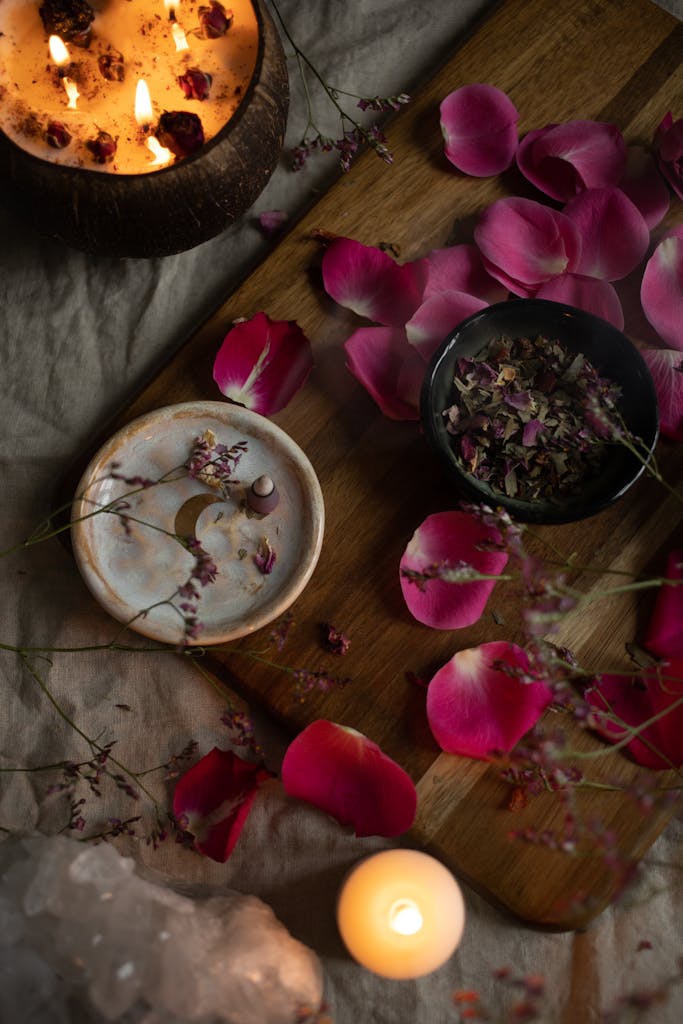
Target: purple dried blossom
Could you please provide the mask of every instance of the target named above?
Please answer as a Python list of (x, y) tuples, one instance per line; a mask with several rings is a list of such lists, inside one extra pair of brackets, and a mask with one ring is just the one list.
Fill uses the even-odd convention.
[(248, 447), (246, 441), (240, 441), (229, 447), (223, 443), (217, 441), (211, 430), (206, 430), (201, 436), (195, 439), (192, 452), (186, 464), (188, 475), (213, 488), (220, 490), (223, 497), (229, 497), (230, 485), (240, 482), (232, 475)]
[(323, 644), (326, 649), (334, 654), (342, 656), (348, 652), (350, 645), (350, 641), (344, 633), (338, 630), (332, 625), (327, 623), (322, 625), (324, 636)]
[(224, 8), (223, 5), (216, 0), (212, 0), (209, 6), (200, 7), (198, 12), (200, 25), (199, 34), (205, 38), (210, 39), (218, 38), (224, 35), (232, 25), (233, 19), (233, 14), (232, 10)]
[(350, 683), (351, 679), (332, 676), (324, 670), (296, 669), (292, 671), (295, 682), (294, 697), (302, 703), (307, 694), (315, 690), (325, 692), (335, 688), (342, 688)]
[(207, 99), (209, 95), (212, 83), (212, 76), (202, 71), (198, 68), (188, 68), (183, 75), (177, 76), (177, 82), (187, 99), (193, 99), (201, 101)]
[(277, 650), (282, 651), (288, 638), (289, 634), (295, 623), (290, 611), (284, 617), (271, 631), (269, 637), (269, 641), (275, 644)]
[(257, 567), (262, 574), (267, 575), (271, 573), (274, 567), (277, 556), (267, 537), (263, 537), (260, 542), (253, 559)]
[(397, 95), (386, 97), (361, 97), (357, 103), (358, 108), (364, 111), (369, 110), (379, 112), (386, 112), (399, 110), (401, 106), (407, 104), (412, 100), (408, 94), (402, 93)]
[(112, 135), (105, 131), (99, 131), (95, 138), (87, 140), (85, 145), (92, 155), (95, 163), (104, 164), (112, 161), (115, 155), (117, 147), (116, 141)]
[(196, 560), (190, 575), (190, 580), (197, 579), (202, 587), (214, 582), (218, 573), (218, 569), (209, 553), (205, 551), (196, 537), (190, 537), (185, 539), (185, 545)]

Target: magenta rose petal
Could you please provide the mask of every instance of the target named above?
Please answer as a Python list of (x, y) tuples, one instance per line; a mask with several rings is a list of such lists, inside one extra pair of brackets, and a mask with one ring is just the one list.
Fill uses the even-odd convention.
[(612, 284), (608, 281), (576, 274), (565, 274), (551, 280), (540, 286), (536, 292), (536, 297), (570, 305), (584, 310), (598, 316), (614, 325), (619, 331), (624, 329), (624, 314), (620, 300)]
[(379, 327), (358, 328), (347, 340), (344, 346), (347, 358), (347, 367), (373, 398), (385, 416), (398, 420), (414, 420), (419, 418), (418, 404), (419, 392), (425, 369), (423, 360), (409, 344), (403, 328)]
[(638, 728), (655, 716), (660, 716), (657, 721), (643, 729), (624, 744), (634, 760), (645, 767), (656, 770), (683, 766), (683, 659), (669, 661), (662, 669), (662, 678), (653, 670), (637, 680), (630, 676), (603, 675), (586, 694), (586, 699), (593, 709), (594, 726), (599, 734), (612, 743), (622, 742), (628, 735), (628, 728)]
[(683, 238), (676, 235), (670, 235), (661, 241), (646, 264), (641, 286), (641, 304), (646, 317), (658, 334), (669, 347), (683, 351)]
[(243, 760), (231, 751), (225, 751), (215, 747), (181, 777), (176, 782), (173, 800), (173, 812), (177, 821), (194, 836), (196, 849), (212, 859), (222, 863), (230, 856), (248, 816), (259, 786), (270, 777), (270, 773), (260, 766)]
[(460, 291), (446, 291), (426, 299), (406, 325), (406, 334), (408, 341), (420, 355), (425, 362), (429, 360), (449, 332), (463, 320), (488, 305), (485, 301)]
[(581, 235), (581, 255), (576, 270), (580, 274), (611, 281), (623, 278), (639, 264), (645, 255), (649, 242), (649, 230), (640, 212), (627, 196), (618, 188), (603, 189), (587, 189), (567, 203), (563, 211), (577, 226)]
[(248, 320), (236, 323), (225, 337), (214, 362), (213, 377), (222, 394), (233, 401), (267, 417), (284, 408), (305, 382), (314, 363), (310, 343), (295, 321), (274, 321), (261, 311)]
[[(665, 659), (673, 659), (683, 662), (683, 582), (676, 585), (664, 585), (660, 587), (644, 639), (644, 644), (651, 652)], [(683, 550), (672, 550), (668, 556), (666, 576), (667, 579), (683, 581)]]
[(517, 124), (520, 116), (513, 103), (506, 94), (494, 86), (477, 83), (464, 86), (450, 93), (440, 104), (440, 125), (445, 144), (444, 150), (447, 158), (455, 167), (467, 174), (480, 177), (494, 175), (508, 168), (512, 162), (518, 143)]
[(652, 377), (658, 401), (661, 433), (674, 440), (683, 442), (683, 352), (675, 349), (645, 349), (640, 352), (647, 364)]
[(669, 110), (662, 120), (655, 133), (653, 143), (659, 168), (673, 190), (678, 197), (683, 199), (683, 117), (675, 120)]
[(411, 613), (419, 622), (437, 629), (456, 629), (474, 624), (480, 618), (496, 580), (475, 580), (467, 582), (449, 582), (439, 579), (416, 580), (414, 574), (423, 574), (437, 567), (451, 568), (470, 567), (478, 573), (495, 577), (502, 573), (508, 558), (506, 551), (479, 549), (500, 543), (500, 536), (494, 528), (487, 526), (468, 513), (457, 511), (448, 511), (429, 515), (411, 537), (400, 562), (400, 583), (404, 598)]
[(357, 731), (325, 720), (318, 720), (309, 725), (292, 741), (285, 754), (282, 766), (282, 781), (287, 794), (305, 801), (322, 810), (344, 825), (352, 826), (357, 836), (397, 836), (408, 830), (413, 823), (416, 811), (417, 796), (414, 784), (405, 771), (382, 751), (379, 746)]
[(619, 186), (639, 210), (650, 230), (660, 223), (670, 208), (670, 195), (666, 183), (662, 177), (650, 152), (641, 146), (628, 146), (627, 161), (624, 173)]
[(446, 291), (460, 291), (476, 297), (489, 304), (505, 300), (508, 295), (508, 289), (490, 275), (484, 266), (480, 252), (475, 245), (461, 244), (441, 249), (432, 250), (426, 257), (427, 275), (423, 296), (425, 300), (433, 295)]
[(498, 199), (484, 211), (474, 231), (475, 241), (481, 251), (487, 271), (516, 295), (533, 296), (541, 284), (561, 274), (576, 271), (581, 256), (581, 238), (576, 224), (567, 216), (536, 201), (518, 197)]
[(525, 682), (503, 670), (505, 665), (513, 672), (528, 673), (528, 662), (525, 652), (514, 644), (503, 641), (495, 641), (457, 652), (431, 679), (427, 693), (427, 715), (431, 730), (439, 746), (446, 752), (482, 759), (501, 751), (508, 752), (536, 723), (553, 698), (550, 688), (540, 680)]
[(323, 285), (326, 291), (338, 304), (381, 325), (397, 327), (403, 326), (420, 304), (426, 275), (426, 266), (422, 259), (401, 266), (381, 249), (364, 245), (350, 238), (337, 238), (324, 253), (322, 264)]
[(555, 199), (565, 202), (585, 189), (616, 186), (621, 179), (626, 163), (627, 148), (621, 132), (615, 125), (587, 120), (575, 120), (552, 125), (528, 133), (520, 143), (516, 155), (517, 165), (522, 174), (541, 191)]

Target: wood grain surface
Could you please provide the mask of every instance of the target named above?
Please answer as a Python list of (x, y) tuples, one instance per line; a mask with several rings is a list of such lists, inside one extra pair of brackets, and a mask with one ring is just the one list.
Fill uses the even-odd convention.
[[(296, 319), (312, 341), (317, 365), (305, 388), (276, 420), (304, 448), (319, 476), (326, 504), (326, 534), (321, 558), (310, 585), (292, 609), (296, 624), (282, 654), (273, 651), (273, 660), (350, 677), (349, 685), (295, 701), (291, 677), (236, 653), (212, 653), (208, 661), (215, 675), (263, 704), (281, 722), (296, 731), (320, 716), (353, 726), (376, 741), (413, 776), (419, 792), (419, 815), (408, 842), (427, 848), (493, 901), (538, 926), (565, 929), (585, 926), (614, 896), (624, 879), (606, 866), (599, 850), (585, 849), (575, 856), (508, 838), (512, 829), (562, 829), (565, 810), (559, 794), (547, 792), (519, 810), (509, 810), (510, 790), (496, 767), (440, 753), (426, 725), (424, 690), (406, 677), (408, 670), (426, 679), (457, 650), (491, 639), (521, 639), (520, 601), (513, 585), (499, 584), (480, 623), (455, 633), (430, 630), (410, 618), (399, 589), (398, 562), (409, 537), (427, 514), (454, 506), (456, 497), (444, 487), (417, 424), (387, 421), (345, 368), (342, 343), (359, 322), (329, 300), (320, 286), (318, 230), (354, 237), (367, 244), (392, 243), (406, 261), (452, 241), (469, 241), (474, 220), (485, 205), (504, 194), (533, 194), (514, 170), (496, 179), (465, 178), (443, 158), (438, 103), (449, 91), (469, 82), (489, 82), (507, 91), (520, 112), (520, 132), (576, 117), (615, 121), (629, 142), (647, 143), (665, 112), (683, 115), (682, 24), (645, 0), (578, 0), (561, 6), (550, 0), (508, 0), (469, 38), (387, 129), (395, 163), (389, 168), (368, 152), (285, 236), (266, 260), (197, 332), (110, 428), (114, 428), (151, 409), (174, 402), (219, 397), (210, 375), (217, 348), (233, 320), (263, 310), (276, 319)], [(681, 506), (653, 481), (644, 478), (619, 505), (584, 523), (540, 529), (540, 535), (578, 563), (662, 572), (670, 544), (681, 541)], [(598, 816), (616, 837), (621, 858), (635, 864), (667, 822), (669, 812), (663, 804), (644, 817), (631, 797), (609, 786), (637, 782), (641, 770), (619, 752), (612, 752), (560, 713), (548, 711), (545, 725), (565, 729), (570, 748), (591, 756), (580, 762), (587, 776), (602, 787), (577, 790), (573, 812), (584, 823)], [(637, 639), (652, 599), (598, 602), (563, 628), (562, 638), (586, 664), (604, 669), (626, 665), (625, 643)], [(348, 634), (352, 647), (343, 659), (322, 651), (319, 625), (327, 621)], [(669, 480), (682, 478), (683, 453), (661, 441), (660, 456)], [(264, 647), (269, 630), (240, 643), (243, 649)], [(581, 586), (597, 588), (596, 576), (586, 575)], [(680, 203), (668, 219), (681, 219)]]

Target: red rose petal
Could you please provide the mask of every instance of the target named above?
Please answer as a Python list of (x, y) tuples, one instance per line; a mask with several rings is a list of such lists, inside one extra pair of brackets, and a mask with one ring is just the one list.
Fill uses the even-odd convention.
[(584, 310), (598, 316), (614, 325), (619, 331), (624, 329), (624, 315), (620, 300), (613, 286), (607, 281), (575, 274), (564, 274), (541, 285), (536, 292), (536, 297), (570, 305)]
[(466, 318), (488, 305), (485, 301), (460, 291), (445, 291), (426, 299), (406, 325), (406, 334), (408, 341), (420, 355), (424, 361), (428, 362), (447, 334)]
[(659, 243), (646, 265), (641, 286), (641, 301), (643, 310), (648, 320), (668, 347), (683, 351), (683, 236), (669, 235)]
[(186, 823), (185, 827), (195, 838), (195, 846), (203, 854), (221, 863), (227, 860), (235, 845), (245, 823), (260, 784), (270, 777), (270, 773), (258, 765), (244, 761), (232, 752), (214, 748), (177, 780), (174, 793), (173, 812), (176, 819)]
[(291, 796), (304, 800), (329, 814), (342, 824), (352, 826), (357, 836), (396, 836), (408, 830), (414, 821), (417, 802), (415, 786), (406, 772), (369, 739), (352, 729), (324, 720), (317, 720), (307, 727), (294, 739), (286, 751), (282, 766), (282, 779), (285, 790)]
[(576, 270), (580, 274), (611, 281), (623, 278), (641, 262), (647, 250), (650, 236), (648, 227), (639, 211), (627, 196), (618, 188), (603, 189), (587, 189), (567, 203), (563, 212), (575, 222), (581, 234), (581, 255)]
[(427, 276), (423, 296), (425, 300), (433, 295), (447, 291), (459, 291), (476, 297), (489, 304), (505, 300), (508, 295), (508, 290), (489, 274), (484, 266), (480, 252), (475, 245), (462, 244), (440, 249), (433, 250), (426, 256)]
[(440, 104), (440, 124), (445, 143), (445, 155), (452, 164), (465, 173), (476, 176), (487, 176), (494, 175), (508, 168), (512, 162), (518, 142), (517, 125), (519, 115), (514, 105), (507, 95), (496, 87), (486, 84), (471, 84), (462, 87), (449, 94)]
[(356, 330), (347, 340), (344, 346), (347, 356), (347, 367), (366, 389), (386, 416), (398, 420), (415, 420), (419, 418), (419, 394), (425, 370), (424, 362), (408, 342), (403, 328), (379, 327), (367, 327)]
[(652, 377), (658, 401), (661, 433), (674, 440), (683, 442), (683, 352), (675, 349), (647, 349), (640, 352), (647, 364)]
[(560, 124), (553, 124), (527, 134), (519, 145), (516, 156), (518, 168), (525, 177), (544, 193), (560, 201), (566, 201), (588, 188), (610, 187), (619, 184), (626, 162), (626, 145), (620, 131), (615, 125), (587, 120), (574, 120)]
[(523, 682), (496, 667), (499, 662), (527, 673), (528, 662), (525, 652), (514, 644), (500, 640), (457, 652), (435, 675), (429, 685), (427, 695), (427, 713), (431, 731), (443, 751), (483, 759), (498, 751), (510, 751), (526, 732), (534, 726), (552, 699), (551, 689), (542, 681)]
[(324, 253), (322, 264), (323, 283), (326, 291), (337, 303), (379, 324), (397, 327), (403, 326), (421, 302), (423, 288), (426, 277), (426, 267), (423, 260), (399, 266), (385, 251), (364, 245), (352, 239), (339, 237), (335, 240)]
[(417, 584), (405, 572), (422, 573), (436, 566), (453, 567), (464, 564), (483, 574), (496, 576), (503, 572), (508, 557), (506, 552), (497, 550), (478, 550), (479, 546), (501, 542), (497, 530), (485, 525), (468, 513), (457, 511), (447, 511), (429, 516), (414, 533), (403, 554), (400, 564), (400, 583), (404, 598), (411, 613), (418, 621), (437, 629), (456, 629), (470, 625), (480, 619), (496, 579), (456, 583), (451, 583), (436, 578)]
[(683, 766), (683, 660), (673, 660), (661, 672), (667, 679), (659, 679), (655, 670), (636, 680), (632, 676), (604, 675), (586, 695), (587, 702), (594, 708), (595, 728), (605, 739), (615, 743), (625, 739), (628, 733), (627, 727), (638, 728), (656, 715), (662, 715), (657, 721), (641, 730), (640, 734), (624, 744), (636, 762), (648, 768), (658, 770)]
[(625, 170), (619, 186), (639, 210), (650, 230), (660, 223), (670, 208), (670, 196), (666, 183), (663, 179), (651, 154), (642, 146), (629, 146), (627, 153), (627, 161)]
[(281, 410), (304, 384), (314, 363), (310, 343), (299, 326), (293, 321), (273, 321), (262, 311), (248, 320), (236, 323), (225, 337), (214, 362), (213, 377), (223, 395), (235, 402), (263, 415), (269, 416)]
[[(644, 640), (644, 644), (651, 652), (665, 659), (673, 659), (683, 662), (683, 583), (676, 585), (664, 585), (660, 587), (652, 614), (650, 618)], [(670, 551), (667, 564), (666, 579), (683, 580), (683, 550)]]

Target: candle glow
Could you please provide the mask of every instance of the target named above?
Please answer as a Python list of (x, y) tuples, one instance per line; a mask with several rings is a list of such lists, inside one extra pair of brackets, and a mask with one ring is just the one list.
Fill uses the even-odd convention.
[(185, 33), (178, 23), (174, 20), (171, 31), (176, 47), (176, 51), (181, 52), (185, 50), (189, 50), (189, 45)]
[(146, 129), (151, 123), (153, 119), (153, 110), (149, 88), (144, 80), (140, 79), (137, 83), (136, 89), (134, 109), (134, 114), (137, 124)]
[[(51, 57), (55, 65), (59, 68), (66, 67), (70, 62), (70, 57), (68, 49), (61, 38), (56, 35), (50, 35), (48, 42), (48, 46)], [(77, 101), (80, 95), (76, 83), (64, 76), (62, 80), (68, 101), (67, 105), (69, 109), (77, 109)]]

